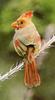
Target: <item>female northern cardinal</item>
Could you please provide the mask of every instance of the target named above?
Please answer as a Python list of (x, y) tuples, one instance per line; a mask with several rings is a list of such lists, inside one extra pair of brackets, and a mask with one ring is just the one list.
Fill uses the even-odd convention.
[(15, 49), (18, 54), (19, 55), (24, 57), (25, 58), (24, 63), (24, 81), (25, 85), (27, 85), (29, 87), (36, 86), (40, 85), (40, 78), (39, 74), (37, 70), (37, 65), (35, 59), (35, 55), (38, 54), (39, 51), (41, 47), (41, 39), (39, 34), (35, 27), (36, 26), (32, 23), (31, 19), (33, 14), (32, 11), (27, 11), (29, 12), (26, 12), (23, 14), (13, 23), (12, 24), (11, 26), (15, 29), (15, 33), (13, 39), (13, 44)]

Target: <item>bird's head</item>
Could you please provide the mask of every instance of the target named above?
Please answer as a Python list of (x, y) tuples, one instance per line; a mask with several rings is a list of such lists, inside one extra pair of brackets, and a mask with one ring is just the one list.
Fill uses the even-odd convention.
[(33, 14), (32, 11), (28, 11), (28, 12), (22, 14), (16, 21), (11, 24), (11, 25), (13, 28), (18, 30), (23, 28), (29, 24), (30, 24), (31, 20), (29, 19), (31, 19)]

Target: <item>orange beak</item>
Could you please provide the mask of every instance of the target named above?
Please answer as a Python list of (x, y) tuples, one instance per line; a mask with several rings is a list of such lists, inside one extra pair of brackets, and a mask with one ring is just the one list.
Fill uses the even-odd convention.
[(19, 28), (16, 21), (12, 23), (11, 26), (11, 27), (15, 29), (19, 29)]

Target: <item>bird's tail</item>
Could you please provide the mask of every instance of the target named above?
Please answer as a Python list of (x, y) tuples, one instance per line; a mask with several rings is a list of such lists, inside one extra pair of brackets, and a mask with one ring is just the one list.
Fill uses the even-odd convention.
[(36, 68), (37, 66), (36, 62), (34, 56), (32, 60), (32, 58), (30, 59), (28, 60), (30, 61), (26, 60), (24, 65), (25, 67), (24, 77), (24, 81), (25, 85), (26, 85), (30, 88), (34, 86), (36, 87), (40, 85), (40, 76)]

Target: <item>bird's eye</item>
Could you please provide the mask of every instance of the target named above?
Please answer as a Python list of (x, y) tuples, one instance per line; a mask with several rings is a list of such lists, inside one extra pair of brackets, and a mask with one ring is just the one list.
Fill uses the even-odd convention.
[(23, 21), (22, 21), (19, 23), (23, 24)]

